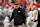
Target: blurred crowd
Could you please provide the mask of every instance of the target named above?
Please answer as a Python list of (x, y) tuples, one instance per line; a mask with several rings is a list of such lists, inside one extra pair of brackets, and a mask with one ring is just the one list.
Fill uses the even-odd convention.
[[(36, 8), (38, 10), (40, 10), (40, 9), (37, 8), (40, 8), (40, 0), (0, 0), (0, 23), (2, 23), (2, 22), (7, 15), (9, 18), (9, 20), (12, 14), (13, 10), (15, 10), (15, 4), (16, 2), (20, 3), (20, 8), (22, 8), (25, 12), (26, 17), (28, 17), (28, 14), (27, 13), (31, 10), (32, 10)], [(31, 8), (32, 8), (33, 9), (31, 9)], [(29, 9), (29, 10), (28, 11), (28, 9)]]

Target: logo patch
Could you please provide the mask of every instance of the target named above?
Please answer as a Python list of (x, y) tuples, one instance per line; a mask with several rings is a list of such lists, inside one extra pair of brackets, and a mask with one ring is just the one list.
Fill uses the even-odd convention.
[(19, 13), (21, 12), (19, 11), (18, 11)]

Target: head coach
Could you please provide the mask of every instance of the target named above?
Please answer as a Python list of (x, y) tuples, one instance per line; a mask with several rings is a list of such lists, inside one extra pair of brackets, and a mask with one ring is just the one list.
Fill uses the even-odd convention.
[(13, 18), (14, 20), (14, 27), (24, 27), (22, 25), (26, 24), (25, 23), (25, 18), (26, 20), (25, 13), (24, 9), (20, 8), (20, 3), (16, 2), (15, 5), (15, 10), (14, 10), (10, 19), (10, 23), (11, 22)]

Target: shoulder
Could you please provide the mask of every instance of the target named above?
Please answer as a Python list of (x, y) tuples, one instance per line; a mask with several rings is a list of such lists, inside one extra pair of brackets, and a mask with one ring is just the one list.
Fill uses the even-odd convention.
[(18, 8), (21, 10), (22, 10), (22, 8)]
[(36, 10), (34, 10), (34, 13), (38, 11)]
[(29, 12), (32, 13), (32, 11)]
[(23, 11), (23, 8), (19, 8), (20, 11)]
[(36, 12), (38, 10), (33, 10)]

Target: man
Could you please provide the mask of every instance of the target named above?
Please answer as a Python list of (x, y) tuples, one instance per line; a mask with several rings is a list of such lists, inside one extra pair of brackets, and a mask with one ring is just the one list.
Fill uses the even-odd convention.
[[(12, 16), (10, 20), (10, 22), (13, 18), (14, 20), (14, 27), (20, 27), (24, 27), (26, 16), (25, 18), (25, 13), (21, 7), (20, 9), (20, 4), (19, 3), (15, 3), (15, 8), (17, 8), (13, 11)], [(24, 26), (22, 26), (22, 25), (23, 25)]]
[(28, 17), (25, 19), (27, 20), (26, 23), (27, 26), (30, 27), (30, 24), (32, 16), (32, 10), (30, 4), (30, 2), (27, 2), (28, 7), (27, 5), (27, 11)]
[(34, 27), (38, 27), (37, 26), (38, 21), (37, 23), (38, 16), (38, 13), (37, 8), (34, 4), (33, 6), (33, 11), (32, 15), (33, 13), (32, 18), (32, 25), (30, 26)]
[(32, 10), (30, 6), (27, 7), (29, 7), (28, 10), (28, 16), (26, 20), (28, 21), (26, 22), (28, 27), (32, 26), (31, 25), (31, 21), (32, 15)]

